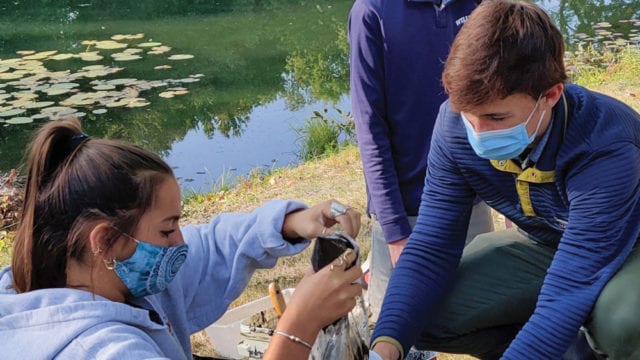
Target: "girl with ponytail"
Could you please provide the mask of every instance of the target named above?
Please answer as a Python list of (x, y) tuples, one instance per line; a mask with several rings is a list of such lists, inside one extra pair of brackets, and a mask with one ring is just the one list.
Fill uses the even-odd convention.
[[(207, 224), (180, 227), (181, 200), (179, 187), (171, 169), (159, 156), (139, 147), (119, 141), (92, 138), (83, 133), (78, 119), (46, 123), (35, 135), (27, 155), (27, 177), (21, 221), (16, 234), (11, 265), (0, 272), (0, 355), (8, 359), (139, 359), (148, 358), (191, 359), (189, 335), (212, 324), (242, 291), (256, 268), (272, 267), (279, 257), (299, 253), (315, 237), (337, 223), (352, 236), (358, 235), (361, 214), (330, 199), (311, 207), (295, 201), (270, 201), (251, 213), (219, 214)], [(275, 336), (270, 346), (271, 359), (287, 352), (291, 359), (306, 358), (318, 330), (349, 312), (362, 288), (352, 283), (362, 274), (358, 266), (342, 272), (334, 269), (355, 257), (350, 252), (341, 261), (303, 279), (278, 325), (278, 332), (293, 336)], [(347, 210), (336, 214), (336, 207)]]

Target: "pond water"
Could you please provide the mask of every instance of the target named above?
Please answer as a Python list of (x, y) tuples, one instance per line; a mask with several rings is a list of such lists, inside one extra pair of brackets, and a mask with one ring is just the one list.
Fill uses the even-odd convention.
[[(97, 137), (117, 138), (137, 143), (161, 154), (174, 169), (185, 191), (207, 191), (255, 168), (269, 169), (298, 162), (299, 141), (297, 131), (314, 112), (327, 109), (329, 115), (339, 118), (334, 109), (349, 111), (347, 48), (345, 34), (346, 20), (352, 1), (252, 0), (139, 0), (134, 2), (122, 0), (31, 0), (0, 3), (0, 170), (0, 174), (18, 166), (33, 130), (44, 122), (73, 112), (81, 117), (86, 132)], [(549, 11), (571, 43), (579, 33), (594, 35), (594, 24), (610, 22), (609, 30), (633, 37), (638, 28), (628, 19), (640, 19), (640, 2), (627, 0), (539, 0), (539, 4)]]

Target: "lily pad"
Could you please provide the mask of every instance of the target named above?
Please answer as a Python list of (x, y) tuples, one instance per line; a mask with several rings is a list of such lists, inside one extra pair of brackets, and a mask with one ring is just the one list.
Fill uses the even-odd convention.
[(98, 49), (108, 49), (106, 50), (112, 49), (116, 49), (125, 48), (129, 46), (125, 43), (122, 43), (111, 40), (106, 40), (104, 41), (98, 41), (94, 46)]
[(115, 79), (107, 81), (107, 84), (116, 85), (123, 85), (130, 84), (136, 81), (138, 79), (130, 78), (122, 78), (118, 79)]
[(167, 84), (165, 81), (159, 80), (153, 80), (155, 81), (151, 81), (147, 82), (147, 86), (148, 85), (152, 88), (158, 87), (167, 86)]
[(8, 124), (22, 124), (31, 123), (35, 120), (31, 117), (15, 117), (4, 121)]
[(68, 107), (62, 106), (54, 106), (52, 107), (48, 107), (41, 110), (42, 113), (51, 114), (59, 114), (61, 113), (66, 114), (70, 114), (76, 112), (76, 109)]
[(28, 99), (18, 99), (10, 102), (16, 108), (23, 108), (28, 104), (32, 102), (32, 100)]
[(56, 60), (60, 61), (69, 59), (75, 57), (76, 55), (68, 53), (63, 53), (65, 54), (57, 54), (53, 56), (52, 56), (48, 58), (52, 60)]
[(77, 83), (56, 83), (51, 86), (52, 89), (69, 89), (74, 88), (79, 86), (79, 84)]
[(90, 98), (82, 97), (72, 97), (70, 98), (60, 102), (60, 105), (65, 106), (87, 106), (91, 105), (95, 103), (95, 100)]
[(188, 54), (177, 54), (168, 57), (168, 60), (184, 60), (193, 58), (195, 56)]
[(111, 36), (111, 39), (116, 41), (125, 40), (140, 39), (144, 38), (144, 34), (143, 33), (140, 33), (136, 34), (118, 34)]
[(599, 23), (598, 23), (592, 26), (595, 28), (599, 27), (606, 28), (613, 26), (610, 23), (606, 22), (601, 22)]
[(134, 54), (129, 54), (120, 53), (116, 54), (113, 54), (111, 55), (115, 61), (130, 61), (137, 60), (142, 58), (142, 56)]
[(130, 54), (136, 54), (140, 53), (144, 51), (143, 49), (135, 48), (127, 48), (121, 53)]
[(10, 80), (22, 78), (24, 75), (24, 74), (17, 72), (2, 72), (4, 73), (0, 73), (0, 80)]
[(162, 43), (158, 42), (146, 42), (136, 45), (139, 47), (157, 47), (162, 45)]
[(126, 106), (130, 108), (142, 107), (150, 105), (150, 102), (149, 102), (142, 98), (134, 98), (133, 100), (132, 98)]
[(88, 71), (81, 74), (85, 77), (90, 78), (102, 77), (107, 75), (111, 73), (110, 71), (106, 70), (91, 70), (93, 71)]
[(160, 66), (155, 66), (154, 69), (158, 70), (165, 69), (169, 69), (173, 67), (169, 65), (158, 65)]
[(9, 117), (25, 113), (27, 111), (24, 109), (13, 109), (11, 110), (5, 111), (1, 113), (0, 112), (0, 117)]
[(50, 96), (54, 96), (63, 94), (67, 93), (71, 91), (71, 89), (67, 88), (50, 88), (43, 91), (44, 92)]
[(168, 46), (164, 45), (160, 46), (154, 47), (153, 46), (151, 50), (156, 51), (161, 51), (163, 52), (170, 51), (172, 48)]
[(152, 49), (151, 50), (147, 52), (147, 54), (154, 55), (164, 54), (165, 53), (171, 50), (172, 48), (168, 46), (162, 45), (163, 46), (152, 47)]
[(167, 91), (163, 92), (160, 92), (158, 96), (162, 98), (173, 98), (175, 96), (173, 92), (171, 91)]
[(45, 113), (39, 113), (31, 116), (32, 119), (37, 120), (45, 119), (49, 118), (51, 114)]
[(92, 111), (92, 113), (98, 115), (103, 114), (107, 112), (107, 109), (100, 108), (102, 109), (96, 109)]
[(16, 51), (16, 54), (23, 56), (34, 54), (37, 52), (34, 50), (18, 50), (20, 51)]
[(125, 106), (129, 104), (129, 101), (125, 99), (121, 100), (118, 100), (110, 102), (105, 104), (105, 106), (110, 108), (113, 107), (120, 107)]
[(59, 51), (55, 50), (50, 50), (52, 51), (45, 51), (22, 57), (24, 58), (22, 59), (29, 60), (38, 60), (45, 59), (57, 53)]
[(93, 89), (98, 91), (107, 90), (112, 90), (116, 88), (114, 85), (110, 84), (100, 84), (95, 86), (94, 85)]
[(22, 99), (27, 99), (29, 100), (37, 98), (39, 96), (36, 94), (31, 92), (21, 91), (19, 92), (14, 92), (13, 95), (15, 98)]
[(31, 103), (24, 106), (24, 108), (28, 109), (43, 108), (55, 104), (54, 102), (50, 101), (42, 101), (38, 102), (31, 102)]
[(198, 78), (188, 77), (190, 78), (185, 78), (178, 80), (179, 82), (184, 83), (191, 83), (200, 81), (200, 79)]
[(107, 66), (103, 65), (88, 65), (90, 66), (86, 66), (82, 67), (82, 70), (90, 71), (97, 70), (103, 70), (108, 68)]
[(98, 61), (103, 59), (103, 56), (99, 55), (91, 54), (82, 55), (85, 53), (80, 53), (82, 54), (79, 54), (80, 59), (84, 61)]

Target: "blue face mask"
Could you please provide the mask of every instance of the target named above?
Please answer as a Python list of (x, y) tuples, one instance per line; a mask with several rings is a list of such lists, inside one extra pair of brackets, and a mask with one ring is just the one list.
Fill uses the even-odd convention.
[(495, 130), (480, 132), (475, 132), (473, 127), (463, 113), (461, 114), (466, 130), (469, 142), (477, 155), (483, 158), (493, 160), (506, 160), (515, 158), (526, 149), (536, 137), (546, 111), (544, 110), (539, 119), (537, 127), (533, 134), (529, 137), (526, 127), (528, 123), (531, 119), (540, 101), (541, 97), (539, 97), (531, 113), (524, 122), (513, 127), (505, 129)]
[(135, 297), (142, 297), (159, 293), (166, 289), (171, 281), (173, 280), (181, 266), (185, 262), (188, 251), (188, 245), (171, 246), (171, 247), (160, 246), (141, 241), (123, 233), (126, 236), (134, 240), (137, 244), (134, 254), (128, 259), (116, 262), (115, 267), (115, 272), (125, 285), (130, 292)]

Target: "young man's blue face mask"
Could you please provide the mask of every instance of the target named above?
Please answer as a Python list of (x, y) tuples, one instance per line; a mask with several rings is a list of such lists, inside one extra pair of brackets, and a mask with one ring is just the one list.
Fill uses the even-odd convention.
[(130, 292), (133, 297), (142, 297), (159, 293), (166, 289), (175, 276), (186, 259), (188, 251), (188, 245), (185, 244), (177, 246), (160, 246), (138, 240), (132, 237), (124, 233), (123, 234), (135, 241), (137, 245), (134, 254), (128, 259), (116, 262), (115, 267), (115, 272)]
[(525, 121), (511, 128), (479, 132), (475, 132), (473, 127), (463, 113), (460, 113), (465, 126), (469, 142), (477, 155), (483, 158), (493, 160), (508, 160), (516, 157), (526, 149), (536, 137), (546, 111), (543, 111), (538, 121), (537, 127), (533, 134), (529, 137), (526, 127), (528, 123), (531, 119), (542, 97), (540, 95), (533, 109)]

